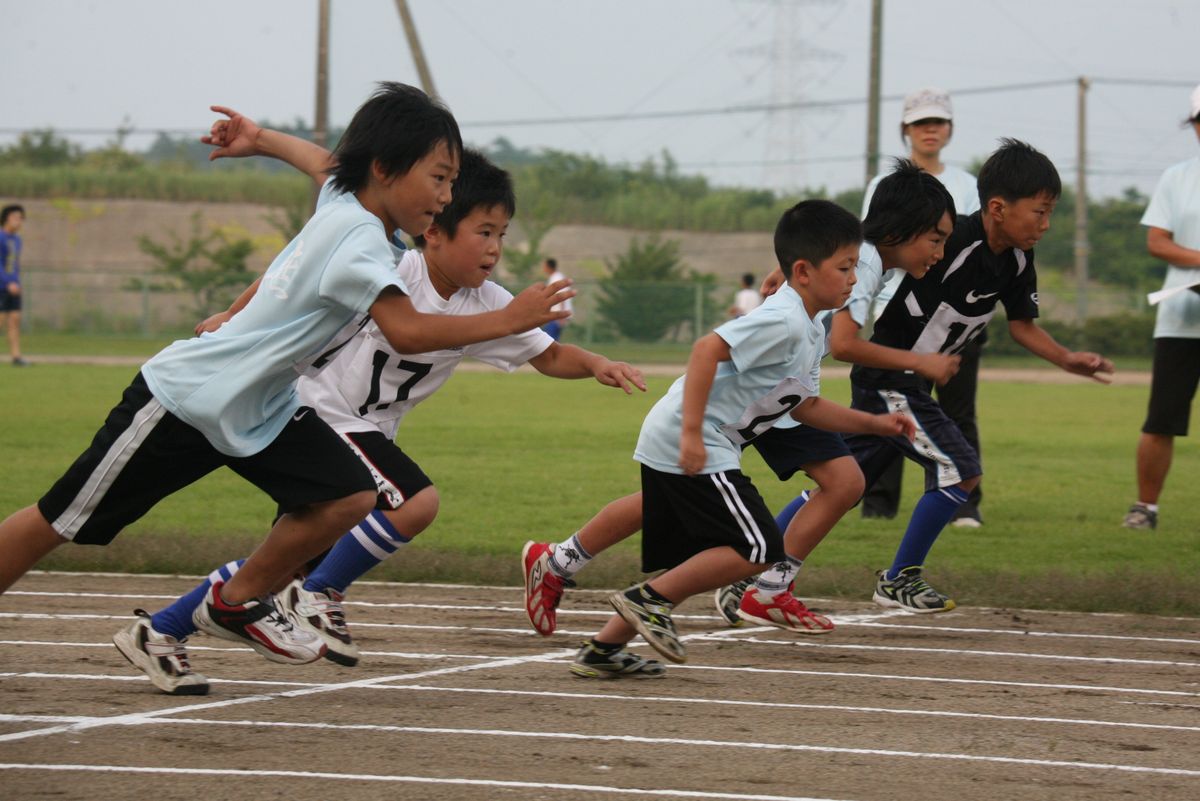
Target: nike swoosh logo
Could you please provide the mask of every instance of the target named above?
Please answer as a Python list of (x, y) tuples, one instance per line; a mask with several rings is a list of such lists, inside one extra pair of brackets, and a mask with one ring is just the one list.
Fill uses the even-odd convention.
[(969, 304), (997, 295), (999, 292), (995, 292), (978, 295), (972, 290), (966, 294), (966, 302)]
[(294, 421), (298, 421), (304, 417), (311, 409), (303, 409), (294, 415), (292, 419)]

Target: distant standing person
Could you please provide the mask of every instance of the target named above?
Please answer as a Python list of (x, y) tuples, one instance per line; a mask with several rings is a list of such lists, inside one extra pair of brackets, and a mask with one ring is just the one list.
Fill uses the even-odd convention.
[[(900, 130), (902, 139), (910, 148), (909, 158), (921, 168), (937, 178), (948, 190), (960, 215), (969, 215), (980, 209), (976, 178), (963, 170), (942, 162), (940, 155), (953, 135), (953, 108), (948, 92), (928, 86), (905, 97)], [(968, 442), (980, 453), (976, 401), (980, 352), (986, 339), (986, 333), (960, 353), (962, 359), (958, 373), (946, 384), (936, 387), (937, 400), (948, 416), (959, 426)], [(863, 501), (862, 512), (864, 517), (894, 518), (898, 511), (903, 471), (904, 459), (897, 454), (878, 480), (868, 489)], [(952, 525), (974, 527), (982, 524), (979, 506), (982, 496), (981, 484), (973, 489), (968, 500), (955, 514)], [(876, 320), (894, 294), (904, 274), (897, 269), (887, 282), (874, 303), (873, 315)], [(866, 218), (871, 199), (884, 174), (879, 174), (871, 181), (864, 194), (862, 217)]]
[(734, 301), (728, 312), (730, 318), (735, 318), (743, 316), (759, 306), (763, 299), (761, 294), (756, 287), (755, 276), (751, 273), (744, 273), (741, 278), (741, 289), (736, 293)]
[[(1138, 500), (1127, 512), (1122, 525), (1131, 529), (1156, 529), (1158, 514), (1158, 501), (1172, 462), (1174, 437), (1187, 435), (1192, 402), (1200, 379), (1200, 296), (1194, 291), (1183, 291), (1161, 301), (1157, 308), (1151, 388), (1148, 411), (1137, 447), (1136, 460)], [(1164, 288), (1187, 286), (1200, 279), (1200, 163), (1200, 156), (1168, 167), (1161, 178), (1140, 223), (1147, 227), (1147, 249), (1151, 255), (1168, 263)], [(1190, 115), (1186, 122), (1200, 138), (1200, 85), (1191, 94)]]
[(20, 277), (20, 261), (22, 242), (19, 232), (23, 224), (25, 214), (22, 206), (14, 204), (0, 209), (0, 312), (5, 318), (8, 343), (13, 366), (22, 367), (30, 364), (21, 356), (20, 339), (20, 328), (22, 301)]
[[(564, 275), (559, 271), (556, 259), (552, 258), (545, 258), (542, 266), (546, 283), (550, 284), (562, 280), (566, 280)], [(556, 341), (560, 340), (564, 329), (568, 323), (569, 317), (564, 319), (552, 321), (544, 326), (543, 330)], [(562, 311), (573, 312), (572, 300), (568, 299), (552, 308), (554, 312)]]

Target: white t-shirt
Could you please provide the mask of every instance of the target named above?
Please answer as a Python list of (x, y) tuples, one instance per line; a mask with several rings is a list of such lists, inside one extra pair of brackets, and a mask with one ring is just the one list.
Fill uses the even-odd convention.
[(762, 304), (762, 297), (758, 291), (750, 288), (743, 288), (736, 293), (734, 303), (737, 314), (741, 316), (747, 314)]
[[(819, 394), (819, 369), (825, 346), (825, 327), (808, 316), (800, 296), (786, 284), (751, 313), (720, 325), (715, 331), (729, 346), (732, 359), (718, 364), (704, 414), (702, 434), (707, 454), (703, 475), (739, 468), (742, 445), (764, 431), (807, 398)], [(683, 474), (678, 464), (685, 376), (678, 379), (650, 411), (641, 428), (634, 459), (660, 472)]]
[[(553, 339), (539, 329), (462, 347), (417, 354), (396, 354), (374, 323), (369, 321), (361, 331), (318, 375), (302, 377), (297, 385), (302, 402), (316, 409), (319, 415), (340, 434), (377, 430), (393, 440), (404, 415), (445, 383), (466, 355), (511, 372), (551, 347)], [(504, 308), (512, 299), (511, 293), (489, 280), (476, 289), (461, 289), (447, 300), (438, 293), (429, 278), (425, 257), (418, 251), (406, 251), (395, 269), (406, 286), (416, 311), (442, 315), (473, 315)]]
[[(946, 187), (954, 202), (957, 216), (967, 216), (980, 209), (977, 183), (975, 177), (963, 170), (949, 165), (944, 165), (943, 172), (935, 177)], [(904, 276), (903, 270), (896, 270), (887, 279), (875, 302), (873, 316), (877, 319), (883, 309), (894, 295)], [(865, 190), (861, 217), (865, 220), (873, 194), (885, 174), (879, 174), (874, 177)]]
[[(1175, 243), (1187, 248), (1200, 249), (1200, 156), (1169, 167), (1161, 177), (1149, 204), (1140, 222), (1143, 226), (1160, 228), (1170, 232)], [(1184, 291), (1158, 304), (1154, 338), (1200, 338), (1200, 293)], [(1190, 284), (1200, 278), (1200, 269), (1179, 267), (1169, 264), (1163, 289)]]
[(269, 266), (255, 295), (243, 310), (214, 332), (174, 343), (149, 360), (141, 369), (150, 390), (169, 412), (200, 431), (219, 452), (240, 458), (258, 453), (274, 440), (301, 404), (294, 385), (301, 374), (319, 371), (325, 362), (320, 356), (355, 334), (363, 317), (384, 289), (390, 286), (409, 291), (393, 269), (400, 252), (389, 242), (381, 220), (361, 206), (353, 193), (337, 193), (328, 181), (320, 193), (317, 212)]

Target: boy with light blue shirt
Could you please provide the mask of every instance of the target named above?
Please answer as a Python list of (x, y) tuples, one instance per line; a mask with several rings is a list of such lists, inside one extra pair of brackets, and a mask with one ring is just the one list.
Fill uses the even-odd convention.
[(414, 88), (386, 82), (355, 116), (338, 146), (338, 164), (320, 210), (266, 271), (263, 286), (232, 323), (200, 338), (173, 343), (144, 366), (87, 449), (37, 504), (13, 513), (0, 524), (0, 593), (49, 552), (68, 540), (83, 544), (106, 544), (163, 498), (225, 465), (269, 493), (283, 511), (268, 537), (231, 580), (211, 593), (197, 622), (205, 631), (299, 662), (320, 658), (325, 647), (312, 637), (299, 637), (265, 597), (297, 568), (328, 547), (370, 511), (377, 495), (374, 479), (335, 432), (296, 398), (294, 383), (301, 374), (316, 372), (365, 323), (373, 319), (389, 343), (400, 352), (418, 352), (482, 341), (533, 328), (562, 316), (549, 309), (572, 293), (563, 286), (532, 287), (501, 311), (453, 318), (416, 312), (393, 268), (395, 255), (388, 238), (397, 230), (420, 234), (449, 200), (462, 146), (457, 124), (450, 112)]
[[(772, 427), (784, 414), (823, 429), (912, 436), (912, 421), (898, 413), (875, 415), (857, 412), (819, 398), (819, 364), (825, 350), (824, 328), (813, 320), (820, 311), (840, 307), (851, 293), (862, 227), (854, 216), (828, 201), (803, 201), (784, 214), (775, 231), (775, 251), (788, 284), (752, 313), (725, 324), (695, 342), (686, 373), (650, 411), (642, 427), (634, 457), (641, 464), (643, 508), (643, 571), (666, 571), (609, 599), (617, 613), (579, 652), (571, 671), (586, 678), (604, 675), (589, 663), (602, 663), (638, 634), (669, 661), (684, 662), (687, 656), (670, 616), (674, 606), (698, 592), (710, 591), (748, 577), (785, 558), (782, 536), (760, 495), (740, 469), (741, 447)], [(641, 667), (639, 676), (662, 676), (662, 668)]]

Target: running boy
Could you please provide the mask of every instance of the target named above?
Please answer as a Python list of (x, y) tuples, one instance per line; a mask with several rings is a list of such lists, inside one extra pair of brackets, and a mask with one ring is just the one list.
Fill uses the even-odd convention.
[[(912, 421), (900, 413), (862, 414), (819, 398), (819, 363), (824, 353), (825, 331), (814, 318), (822, 310), (840, 307), (850, 295), (862, 230), (857, 218), (828, 201), (805, 201), (785, 212), (775, 231), (775, 251), (788, 284), (750, 315), (726, 323), (694, 344), (686, 373), (651, 410), (643, 424), (634, 457), (641, 465), (643, 500), (643, 570), (667, 572), (609, 598), (617, 613), (579, 652), (571, 671), (586, 678), (628, 674), (612, 670), (612, 658), (639, 632), (666, 659), (682, 663), (687, 657), (670, 615), (674, 606), (698, 592), (709, 591), (752, 575), (784, 557), (782, 537), (753, 484), (740, 470), (741, 446), (772, 426), (783, 414), (819, 427), (899, 436), (913, 433)], [(661, 675), (662, 666), (650, 662), (639, 675)]]
[(372, 476), (336, 433), (298, 400), (294, 384), (300, 374), (318, 372), (370, 316), (397, 351), (422, 352), (473, 343), (533, 328), (559, 316), (548, 309), (572, 292), (560, 286), (534, 287), (503, 310), (454, 319), (417, 312), (394, 268), (395, 254), (387, 239), (398, 229), (420, 234), (449, 200), (462, 146), (458, 127), (450, 112), (413, 87), (384, 83), (356, 114), (338, 147), (338, 163), (313, 218), (267, 269), (260, 291), (231, 322), (212, 334), (175, 342), (146, 363), (87, 450), (38, 503), (12, 514), (0, 526), (0, 592), (6, 589), (46, 554), (69, 539), (82, 544), (105, 544), (165, 497), (225, 464), (271, 495), (285, 513), (240, 570), (197, 611), (201, 627), (212, 634), (268, 648), (292, 639), (291, 627), (264, 597), (369, 513), (377, 493)]
[[(788, 556), (752, 581), (748, 579), (716, 591), (717, 610), (733, 626), (745, 621), (770, 625), (810, 635), (831, 632), (834, 626), (826, 617), (809, 611), (790, 591), (804, 560), (863, 494), (864, 476), (840, 435), (795, 423), (786, 417), (751, 442), (782, 482), (801, 470), (816, 482), (819, 490), (803, 495), (811, 500), (799, 513), (790, 509), (777, 518)], [(865, 284), (875, 287), (886, 277), (881, 263), (899, 273), (920, 277), (939, 260), (954, 219), (954, 202), (944, 185), (909, 162), (903, 162), (881, 182), (882, 192), (864, 226), (865, 241), (860, 249), (855, 294)], [(546, 635), (553, 631), (559, 599), (575, 573), (595, 554), (641, 527), (640, 495), (633, 495), (610, 504), (567, 541), (556, 545), (529, 543), (525, 553), (527, 581), (527, 612), (536, 630)], [(905, 353), (903, 357), (915, 372), (940, 385), (953, 375), (958, 363), (957, 355)], [(542, 566), (533, 563), (530, 556), (544, 557)]]
[[(356, 665), (359, 653), (346, 625), (342, 602), (349, 585), (430, 525), (438, 512), (439, 498), (431, 480), (394, 442), (402, 417), (446, 382), (466, 355), (510, 371), (527, 362), (544, 374), (562, 378), (594, 377), (601, 383), (631, 391), (631, 384), (645, 390), (639, 370), (574, 346), (557, 344), (540, 329), (460, 348), (403, 356), (395, 352), (372, 323), (368, 323), (319, 375), (298, 381), (299, 397), (332, 426), (371, 471), (379, 491), (375, 510), (343, 536), (305, 579), (296, 579), (274, 598), (277, 605), (295, 625), (316, 635), (327, 646), (326, 657), (343, 665)], [(462, 315), (505, 307), (513, 296), (487, 279), (500, 259), (502, 242), (516, 205), (510, 176), (476, 151), (464, 150), (453, 198), (421, 237), (422, 251), (407, 251), (395, 268), (409, 290), (415, 309), (433, 314)], [(138, 609), (138, 619), (113, 637), (118, 649), (162, 691), (174, 694), (205, 694), (208, 680), (191, 670), (183, 643), (196, 629), (192, 616), (211, 587), (238, 572), (234, 561), (153, 617)], [(332, 165), (329, 153), (312, 144), (260, 127), (234, 111), (217, 107), (231, 118), (214, 127), (214, 135), (207, 138), (221, 155), (271, 152), (322, 182)], [(210, 328), (234, 316), (222, 313), (202, 325)], [(280, 662), (276, 651), (259, 651)]]
[[(955, 602), (929, 585), (923, 577), (923, 564), (937, 537), (982, 476), (978, 457), (957, 426), (931, 397), (929, 380), (913, 371), (913, 359), (933, 354), (956, 354), (982, 333), (1000, 302), (1004, 305), (1012, 338), (1035, 354), (1072, 373), (1106, 382), (1113, 363), (1095, 353), (1068, 351), (1035, 323), (1038, 311), (1033, 248), (1049, 227), (1049, 220), (1061, 192), (1059, 175), (1050, 160), (1026, 143), (1007, 138), (983, 165), (977, 181), (982, 209), (959, 222), (946, 245), (944, 257), (921, 281), (916, 274), (907, 274), (876, 324), (869, 342), (858, 337), (880, 281), (876, 274), (886, 261), (864, 275), (849, 304), (834, 315), (831, 340), (834, 357), (855, 363), (851, 372), (853, 408), (869, 412), (904, 411), (917, 419), (917, 439), (863, 435), (847, 436), (847, 442), (870, 484), (894, 448), (926, 469), (926, 492), (916, 505), (890, 568), (878, 572), (873, 600), (882, 606), (929, 614), (954, 609)], [(804, 503), (802, 497), (795, 500), (781, 517)], [(872, 214), (880, 194), (872, 200)]]

